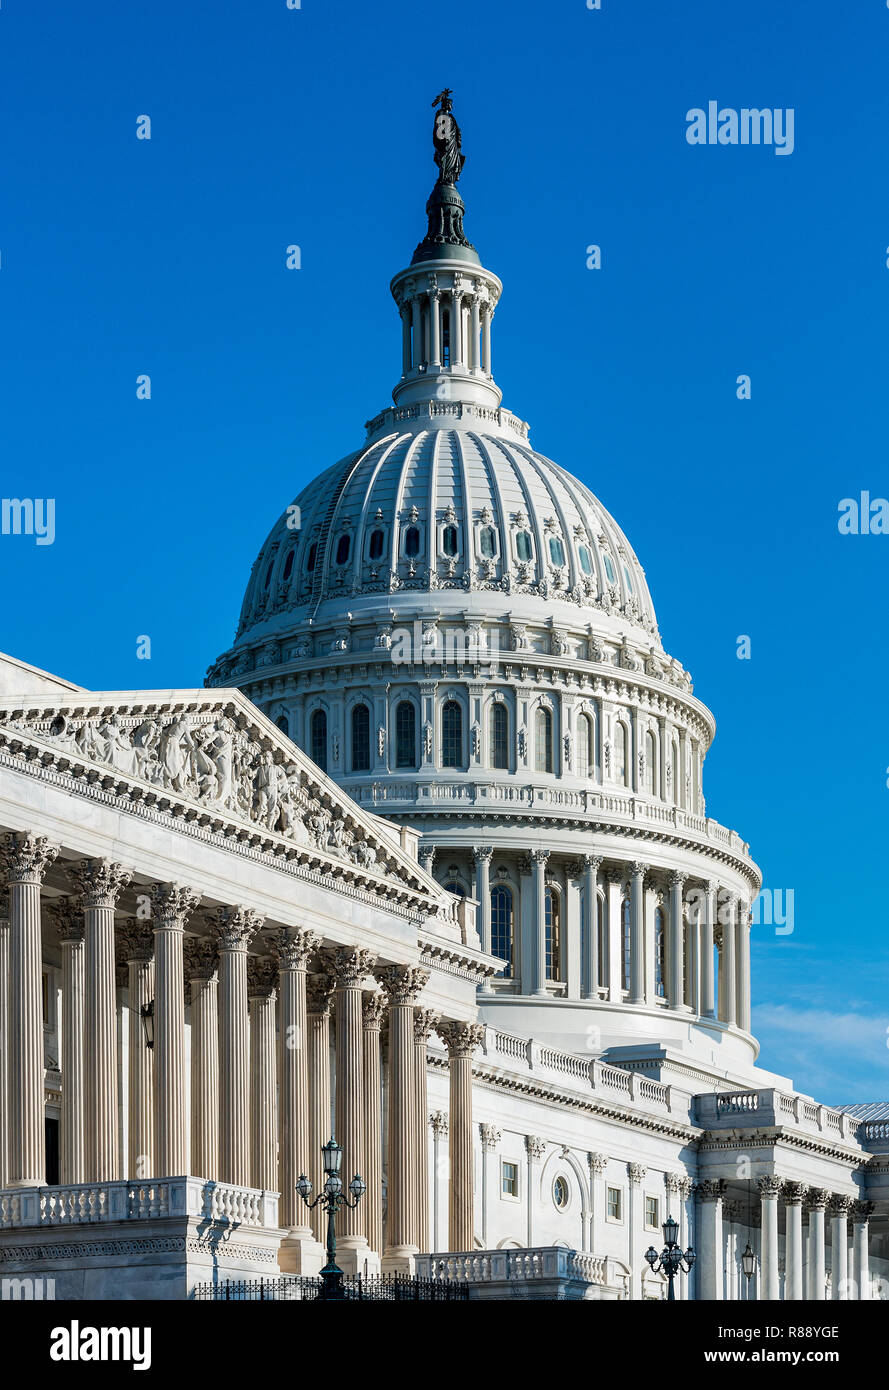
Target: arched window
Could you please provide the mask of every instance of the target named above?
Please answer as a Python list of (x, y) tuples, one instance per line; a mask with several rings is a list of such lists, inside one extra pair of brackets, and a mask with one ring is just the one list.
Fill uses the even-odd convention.
[(310, 754), (313, 762), (323, 771), (327, 772), (327, 718), (325, 710), (319, 709), (312, 714), (310, 725)]
[(581, 569), (584, 574), (588, 576), (592, 574), (592, 564), (590, 552), (586, 545), (580, 544), (578, 547), (578, 555)]
[(599, 977), (597, 982), (599, 986), (607, 986), (608, 982), (607, 950), (608, 936), (607, 911), (607, 903), (604, 895), (597, 895), (596, 910), (596, 928), (598, 935), (598, 969)]
[(615, 727), (614, 754), (614, 771), (615, 779), (620, 785), (628, 786), (628, 774), (629, 770), (627, 729), (624, 723), (618, 720)]
[(515, 540), (516, 554), (519, 561), (526, 562), (530, 562), (532, 558), (532, 546), (531, 537), (529, 533), (525, 531), (520, 531), (516, 533)]
[(396, 768), (416, 768), (416, 708), (410, 700), (403, 700), (396, 706)]
[(483, 526), (479, 532), (479, 541), (480, 553), (483, 558), (494, 558), (497, 552), (496, 535), (494, 529), (489, 526)]
[(270, 560), (266, 573), (264, 583), (264, 589), (268, 591), (272, 575), (274, 564), (274, 560)]
[(675, 805), (680, 805), (680, 776), (681, 774), (678, 742), (674, 739), (672, 743), (672, 755), (671, 759), (672, 767), (672, 799)]
[(557, 567), (562, 567), (565, 563), (565, 557), (564, 548), (561, 539), (552, 535), (549, 540), (549, 548), (552, 564)]
[(317, 543), (312, 543), (309, 548), (306, 564), (306, 569), (307, 573), (312, 573), (315, 569), (317, 554)]
[(595, 771), (595, 761), (594, 728), (593, 722), (589, 716), (581, 715), (578, 720), (577, 741), (577, 766), (578, 776), (582, 778), (588, 778), (593, 776)]
[(650, 730), (646, 736), (645, 744), (646, 754), (646, 788), (649, 794), (653, 796), (657, 794), (657, 753), (656, 742), (653, 734)]
[(367, 705), (361, 703), (354, 706), (351, 715), (351, 731), (352, 737), (351, 760), (351, 771), (368, 771), (370, 767), (370, 713)]
[(449, 700), (444, 705), (442, 711), (442, 766), (446, 768), (461, 768), (463, 764), (463, 754), (462, 709), (457, 701)]
[(607, 553), (603, 553), (603, 560), (607, 578), (612, 585), (616, 583), (616, 578), (614, 568), (610, 557)]
[(631, 976), (631, 914), (629, 898), (624, 898), (621, 905), (622, 961), (622, 989), (629, 991)]
[(459, 897), (466, 897), (466, 889), (458, 880), (452, 879), (443, 885), (445, 890)]
[(632, 577), (628, 567), (624, 564), (623, 569), (627, 587), (629, 593), (633, 595), (634, 589)]
[(559, 981), (561, 977), (560, 900), (558, 892), (552, 888), (547, 888), (545, 895), (546, 968), (546, 976), (548, 980)]
[(553, 772), (552, 723), (552, 713), (547, 709), (542, 707), (537, 710), (535, 718), (535, 765), (537, 771), (549, 773)]
[(289, 721), (286, 715), (282, 714), (276, 719), (276, 727), (289, 737)]
[(491, 707), (489, 718), (490, 760), (491, 766), (496, 769), (509, 770), (508, 726), (508, 714), (505, 704), (501, 702), (495, 702)]
[(506, 962), (505, 967), (498, 973), (505, 978), (510, 978), (512, 974), (513, 952), (513, 903), (511, 890), (503, 885), (498, 885), (490, 890), (491, 953)]
[(654, 955), (655, 977), (655, 993), (662, 998), (665, 994), (665, 920), (663, 911), (659, 906), (654, 913)]
[(369, 545), (369, 559), (373, 561), (379, 559), (383, 554), (384, 534), (382, 530), (376, 529), (371, 534)]
[(442, 551), (445, 556), (450, 557), (456, 556), (458, 552), (458, 535), (456, 526), (450, 525), (446, 525), (442, 532)]
[(350, 539), (349, 535), (345, 534), (339, 537), (336, 548), (335, 559), (336, 564), (342, 566), (348, 562), (350, 551)]
[(295, 554), (295, 550), (291, 548), (287, 555), (283, 570), (282, 579), (286, 582), (291, 576), (293, 568)]
[(418, 527), (411, 526), (406, 529), (404, 545), (405, 555), (410, 558), (414, 558), (419, 554), (420, 546), (420, 533)]

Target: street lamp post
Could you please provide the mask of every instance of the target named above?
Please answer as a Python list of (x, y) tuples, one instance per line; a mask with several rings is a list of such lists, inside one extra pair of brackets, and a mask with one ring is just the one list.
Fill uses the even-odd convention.
[(333, 1136), (322, 1148), (326, 1178), (323, 1189), (312, 1202), (311, 1197), (313, 1189), (312, 1184), (305, 1174), (301, 1174), (296, 1184), (296, 1190), (310, 1210), (320, 1204), (328, 1216), (326, 1249), (327, 1263), (320, 1272), (323, 1282), (321, 1300), (344, 1300), (343, 1272), (336, 1263), (335, 1221), (337, 1212), (344, 1206), (354, 1209), (366, 1191), (366, 1182), (356, 1173), (348, 1187), (353, 1199), (349, 1199), (344, 1193), (340, 1170), (342, 1162), (342, 1149)]
[(662, 1225), (665, 1247), (659, 1254), (652, 1245), (644, 1254), (653, 1272), (660, 1272), (666, 1275), (668, 1280), (668, 1300), (675, 1301), (674, 1280), (680, 1270), (689, 1273), (697, 1257), (691, 1246), (683, 1253), (677, 1243), (678, 1223), (669, 1216)]

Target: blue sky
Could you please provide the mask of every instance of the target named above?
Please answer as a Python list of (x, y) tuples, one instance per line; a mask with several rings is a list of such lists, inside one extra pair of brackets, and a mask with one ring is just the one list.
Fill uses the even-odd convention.
[[(704, 777), (709, 811), (748, 838), (770, 889), (794, 892), (794, 932), (754, 931), (754, 1021), (765, 1063), (829, 1102), (889, 1096), (886, 891), (889, 754), (886, 599), (889, 536), (840, 536), (836, 525), (840, 498), (889, 495), (886, 438), (889, 205), (889, 8), (754, 0), (732, 10), (705, 0), (538, 4), (454, 0), (446, 7), (309, 0), (133, 5), (8, 0), (0, 13), (0, 405), (3, 495), (56, 498), (56, 542), (0, 536), (1, 648), (95, 689), (201, 685), (207, 664), (231, 642), (250, 566), (271, 523), (308, 480), (363, 440), (363, 422), (386, 404), (400, 367), (399, 325), (387, 284), (420, 239), (431, 181), (430, 100), (447, 83), (463, 130), (468, 235), (506, 286), (495, 324), (494, 367), (506, 404), (531, 423), (533, 444), (585, 480), (621, 522), (646, 568), (667, 649), (683, 661), (719, 725)], [(794, 151), (686, 143), (686, 112), (713, 100), (725, 107), (794, 108)], [(284, 269), (288, 244), (301, 246), (302, 270)], [(585, 248), (602, 246), (602, 270), (586, 270)], [(136, 400), (138, 374), (151, 374), (152, 400)], [(135, 659), (139, 635), (151, 636), (151, 663)], [(152, 140), (136, 140), (137, 116), (151, 116)], [(735, 397), (740, 373), (751, 376), (751, 400)], [(740, 635), (751, 637), (751, 660), (735, 657)]]

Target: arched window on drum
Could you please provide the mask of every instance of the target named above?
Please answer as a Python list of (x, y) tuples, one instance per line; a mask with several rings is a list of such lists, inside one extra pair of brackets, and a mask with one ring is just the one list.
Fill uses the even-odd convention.
[(551, 711), (542, 707), (537, 710), (535, 718), (535, 767), (538, 772), (553, 773), (553, 721)]
[(508, 770), (509, 766), (508, 723), (508, 710), (503, 702), (495, 702), (491, 707), (489, 718), (490, 764), (493, 769)]
[(323, 771), (327, 772), (327, 716), (325, 710), (319, 709), (312, 714), (310, 722), (310, 747), (309, 751), (313, 762)]
[(351, 769), (354, 772), (370, 770), (370, 713), (367, 705), (361, 703), (354, 706), (351, 717)]
[(659, 907), (655, 910), (654, 921), (654, 954), (655, 976), (655, 993), (660, 997), (665, 997), (665, 964), (666, 938), (665, 915), (663, 909)]
[(490, 890), (491, 954), (506, 962), (504, 969), (497, 973), (504, 978), (511, 978), (513, 962), (513, 901), (511, 889), (502, 885), (497, 885)]
[(614, 749), (614, 773), (615, 779), (620, 785), (629, 786), (629, 740), (627, 727), (622, 720), (618, 720), (615, 726)]
[(560, 897), (557, 889), (548, 887), (545, 895), (546, 976), (549, 981), (561, 981), (561, 930)]

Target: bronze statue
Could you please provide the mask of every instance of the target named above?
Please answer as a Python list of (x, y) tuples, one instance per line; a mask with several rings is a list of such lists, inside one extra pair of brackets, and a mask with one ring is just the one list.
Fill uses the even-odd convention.
[(452, 113), (451, 89), (446, 88), (431, 102), (434, 107), (441, 106), (434, 119), (433, 142), (435, 150), (434, 158), (439, 170), (439, 183), (455, 185), (459, 178), (466, 158), (461, 152), (461, 134), (460, 129)]

